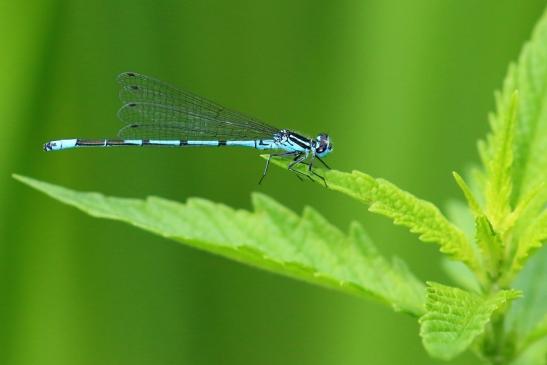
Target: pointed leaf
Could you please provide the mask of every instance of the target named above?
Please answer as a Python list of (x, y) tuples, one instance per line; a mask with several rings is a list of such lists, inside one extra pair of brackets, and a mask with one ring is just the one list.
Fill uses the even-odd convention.
[(506, 324), (507, 332), (513, 335), (517, 344), (517, 355), (523, 359), (518, 364), (542, 364), (543, 362), (531, 361), (530, 357), (537, 359), (538, 356), (544, 360), (547, 353), (547, 339), (542, 334), (544, 330), (545, 321), (547, 317), (547, 292), (546, 288), (547, 278), (547, 246), (544, 246), (539, 249), (537, 254), (532, 257), (521, 272), (519, 272), (514, 282), (514, 287), (524, 292), (524, 297), (513, 304), (507, 314)]
[[(420, 199), (383, 179), (375, 178), (358, 171), (347, 173), (334, 170), (326, 170), (316, 167), (315, 172), (325, 177), (329, 188), (343, 193), (364, 203), (369, 205), (369, 211), (389, 217), (397, 224), (409, 228), (411, 232), (419, 235), (419, 239), (425, 242), (435, 242), (441, 246), (440, 251), (452, 257), (465, 263), (475, 271), (479, 267), (474, 249), (462, 231), (447, 220), (437, 207), (431, 203)], [(272, 159), (273, 164), (287, 168), (288, 162), (284, 160)], [(307, 169), (302, 166), (294, 167), (307, 174)]]
[(521, 270), (529, 256), (533, 251), (541, 247), (544, 242), (547, 241), (547, 210), (544, 210), (541, 214), (534, 219), (524, 230), (520, 235), (517, 242), (517, 247), (508, 277), (508, 278), (512, 278), (517, 272)]
[(454, 172), (453, 171), (453, 175), (455, 180), (462, 191), (467, 201), (469, 207), (474, 216), (476, 217), (484, 215), (483, 211), (474, 195), (469, 187), (458, 173)]
[[(497, 156), (496, 151), (504, 150), (502, 143), (510, 141), (505, 137), (511, 128), (507, 123), (513, 101), (512, 95), (515, 90), (519, 90), (519, 98), (518, 119), (512, 144), (514, 159), (511, 171), (513, 186), (512, 202), (516, 205), (527, 192), (539, 183), (547, 181), (547, 36), (547, 11), (536, 25), (530, 41), (523, 48), (516, 65), (511, 65), (503, 85), (502, 91), (497, 94), (497, 109), (496, 114), (492, 119), (492, 132), (487, 140), (487, 144), (484, 149), (483, 160), (486, 166)], [(497, 159), (497, 167), (503, 169), (502, 159)], [(504, 179), (501, 175), (494, 175), (500, 177), (500, 182)], [(497, 194), (502, 194), (501, 189)]]
[[(532, 330), (529, 335), (525, 338), (523, 345), (524, 346), (535, 343), (535, 342), (543, 340), (547, 340), (547, 312), (539, 322)], [(547, 348), (545, 350), (547, 353)]]
[(482, 160), (486, 170), (486, 184), (485, 188), (486, 208), (486, 214), (497, 229), (502, 222), (503, 217), (507, 216), (511, 210), (510, 201), (512, 189), (511, 168), (513, 161), (513, 142), (516, 122), (518, 99), (518, 95), (515, 91), (511, 97), (507, 108), (499, 108), (497, 116), (491, 116), (491, 121), (492, 133), (487, 136), (487, 142), (479, 144)]
[[(533, 248), (537, 248), (542, 242), (541, 234), (531, 230), (530, 226), (543, 211), (547, 202), (547, 133), (547, 10), (536, 26), (529, 42), (523, 47), (517, 63), (510, 66), (501, 91), (496, 94), (496, 111), (490, 119), (491, 132), (479, 146), (482, 161), (485, 168), (483, 174), (484, 184), (483, 189), (486, 200), (485, 213), (506, 246), (504, 260), (509, 266), (500, 279), (503, 286), (510, 283)], [(518, 89), (518, 111), (516, 107), (516, 93)], [(511, 116), (516, 115), (516, 119)]]
[(514, 290), (504, 290), (488, 298), (456, 288), (434, 283), (428, 283), (426, 303), (426, 313), (419, 320), (421, 326), (420, 333), (426, 350), (434, 357), (446, 360), (452, 359), (469, 347), (475, 338), (483, 333), (486, 325), (490, 320), (492, 314), (508, 301), (519, 297), (519, 292)]
[(483, 215), (476, 218), (476, 241), (481, 250), (483, 261), (492, 281), (495, 281), (499, 274), (500, 265), (503, 251), (502, 246), (502, 242), (498, 234), (494, 230), (491, 224), (486, 216)]
[(424, 287), (400, 260), (395, 260), (391, 263), (379, 254), (359, 224), (353, 223), (348, 235), (333, 226), (313, 209), (306, 208), (303, 215), (299, 216), (265, 195), (253, 194), (254, 211), (235, 210), (227, 206), (202, 199), (191, 198), (184, 204), (152, 196), (145, 200), (109, 197), (96, 193), (79, 192), (21, 176), (15, 176), (18, 180), (60, 201), (73, 206), (95, 217), (119, 220), (151, 232), (203, 250), (230, 258), (234, 260), (312, 283), (324, 286), (362, 297), (374, 297), (396, 309), (416, 315), (422, 314), (424, 310)]

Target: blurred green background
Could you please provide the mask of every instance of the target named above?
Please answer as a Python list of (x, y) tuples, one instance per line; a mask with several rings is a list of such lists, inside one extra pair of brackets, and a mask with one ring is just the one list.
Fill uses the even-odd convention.
[[(155, 76), (281, 127), (289, 127), (310, 135), (327, 130), (335, 141), (335, 151), (328, 160), (337, 170), (357, 169), (389, 179), (405, 189), (442, 206), (459, 195), (449, 172), (462, 171), (477, 158), (475, 142), (487, 132), (486, 113), (493, 109), (493, 90), (500, 86), (509, 61), (514, 60), (544, 8), (544, 1), (467, 0), (361, 1), (223, 1), (35, 0), (0, 4), (0, 125), (2, 129), (0, 149), (0, 364), (354, 364), (437, 363), (427, 357), (419, 341), (417, 321), (374, 302), (368, 302), (259, 271), (185, 247), (116, 222), (96, 220), (33, 191), (9, 178), (13, 171), (76, 189), (100, 191), (112, 195), (141, 198), (152, 194), (182, 201), (194, 195), (241, 208), (250, 208), (249, 192), (262, 191), (297, 211), (310, 204), (344, 230), (353, 218), (363, 223), (383, 253), (401, 255), (420, 278), (449, 282), (440, 267), (437, 247), (420, 243), (408, 232), (366, 212), (366, 207), (316, 184), (302, 183), (280, 168), (274, 168), (261, 187), (257, 183), (264, 161), (248, 150), (101, 149), (43, 153), (41, 143), (54, 138), (114, 136), (118, 128), (116, 74), (131, 70)], [(463, 355), (454, 364), (479, 363), (471, 355)]]

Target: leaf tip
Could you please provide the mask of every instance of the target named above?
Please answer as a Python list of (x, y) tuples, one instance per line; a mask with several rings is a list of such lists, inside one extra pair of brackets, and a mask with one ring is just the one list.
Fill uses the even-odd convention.
[(12, 176), (12, 178), (24, 184), (34, 188), (38, 188), (38, 185), (39, 181), (26, 176), (14, 173), (10, 176)]
[(25, 181), (26, 177), (25, 176), (14, 173), (12, 173), (11, 176), (13, 178), (16, 180), (21, 181), (21, 182)]
[(271, 201), (272, 199), (266, 195), (262, 193), (258, 192), (252, 192), (251, 195), (251, 202), (253, 206), (256, 209)]

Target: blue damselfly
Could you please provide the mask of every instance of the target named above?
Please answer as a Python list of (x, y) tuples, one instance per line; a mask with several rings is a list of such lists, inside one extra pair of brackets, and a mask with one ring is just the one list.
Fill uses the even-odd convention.
[[(118, 139), (68, 139), (56, 140), (45, 143), (44, 148), (47, 152), (79, 147), (157, 146), (184, 147), (211, 146), (232, 146), (249, 147), (261, 150), (275, 150), (269, 156), (259, 183), (266, 177), (271, 157), (291, 158), (288, 168), (300, 178), (304, 176), (313, 180), (312, 176), (320, 178), (326, 184), (324, 177), (313, 171), (313, 163), (316, 158), (328, 168), (322, 158), (332, 151), (333, 147), (327, 134), (321, 132), (315, 139), (306, 137), (286, 129), (279, 129), (229, 109), (196, 95), (150, 77), (132, 72), (126, 72), (119, 75), (117, 80), (121, 87), (120, 96), (123, 105), (118, 112), (118, 117), (127, 124), (118, 133)], [(307, 174), (294, 168), (300, 164), (307, 165)]]

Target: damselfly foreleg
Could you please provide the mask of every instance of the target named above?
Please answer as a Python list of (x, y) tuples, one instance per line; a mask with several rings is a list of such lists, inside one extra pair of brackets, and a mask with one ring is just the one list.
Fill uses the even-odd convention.
[[(326, 187), (328, 188), (325, 177), (317, 173), (313, 170), (313, 166), (312, 163), (302, 162), (301, 163), (308, 166), (308, 172), (317, 177), (321, 179)], [(308, 175), (307, 175), (308, 177), (310, 176)], [(312, 180), (313, 182), (313, 179)]]
[(323, 182), (326, 188), (328, 188), (328, 186), (325, 177), (319, 174), (314, 171), (313, 171), (311, 163), (310, 163), (308, 171), (315, 176), (321, 179)]
[[(312, 155), (310, 161), (311, 162), (305, 162), (304, 160), (300, 161), (301, 164), (306, 165), (309, 173), (321, 179), (326, 187), (328, 188), (328, 186), (326, 182), (326, 179), (321, 175), (320, 175), (314, 171), (313, 170), (313, 164), (314, 158), (316, 158), (322, 162), (324, 165), (324, 163), (318, 156), (314, 155)], [(313, 181), (314, 181), (311, 177), (310, 175), (305, 175), (307, 176)]]
[(315, 157), (326, 167), (326, 168), (330, 170), (331, 168), (318, 156)]
[(262, 175), (259, 181), (259, 184), (261, 184), (267, 173), (269, 168), (270, 161), (272, 157), (285, 157), (297, 155), (296, 156), (295, 158), (299, 157), (298, 155), (299, 153), (295, 151), (290, 151), (292, 152), (287, 152), (274, 154), (270, 154), (266, 162), (266, 164)]
[(314, 181), (314, 179), (308, 174), (302, 172), (298, 170), (294, 169), (294, 166), (299, 164), (303, 164), (307, 165), (308, 164), (303, 161), (307, 158), (307, 156), (304, 152), (299, 152), (288, 166), (288, 170), (295, 172), (297, 177), (300, 177), (299, 174), (308, 178), (312, 181)]

